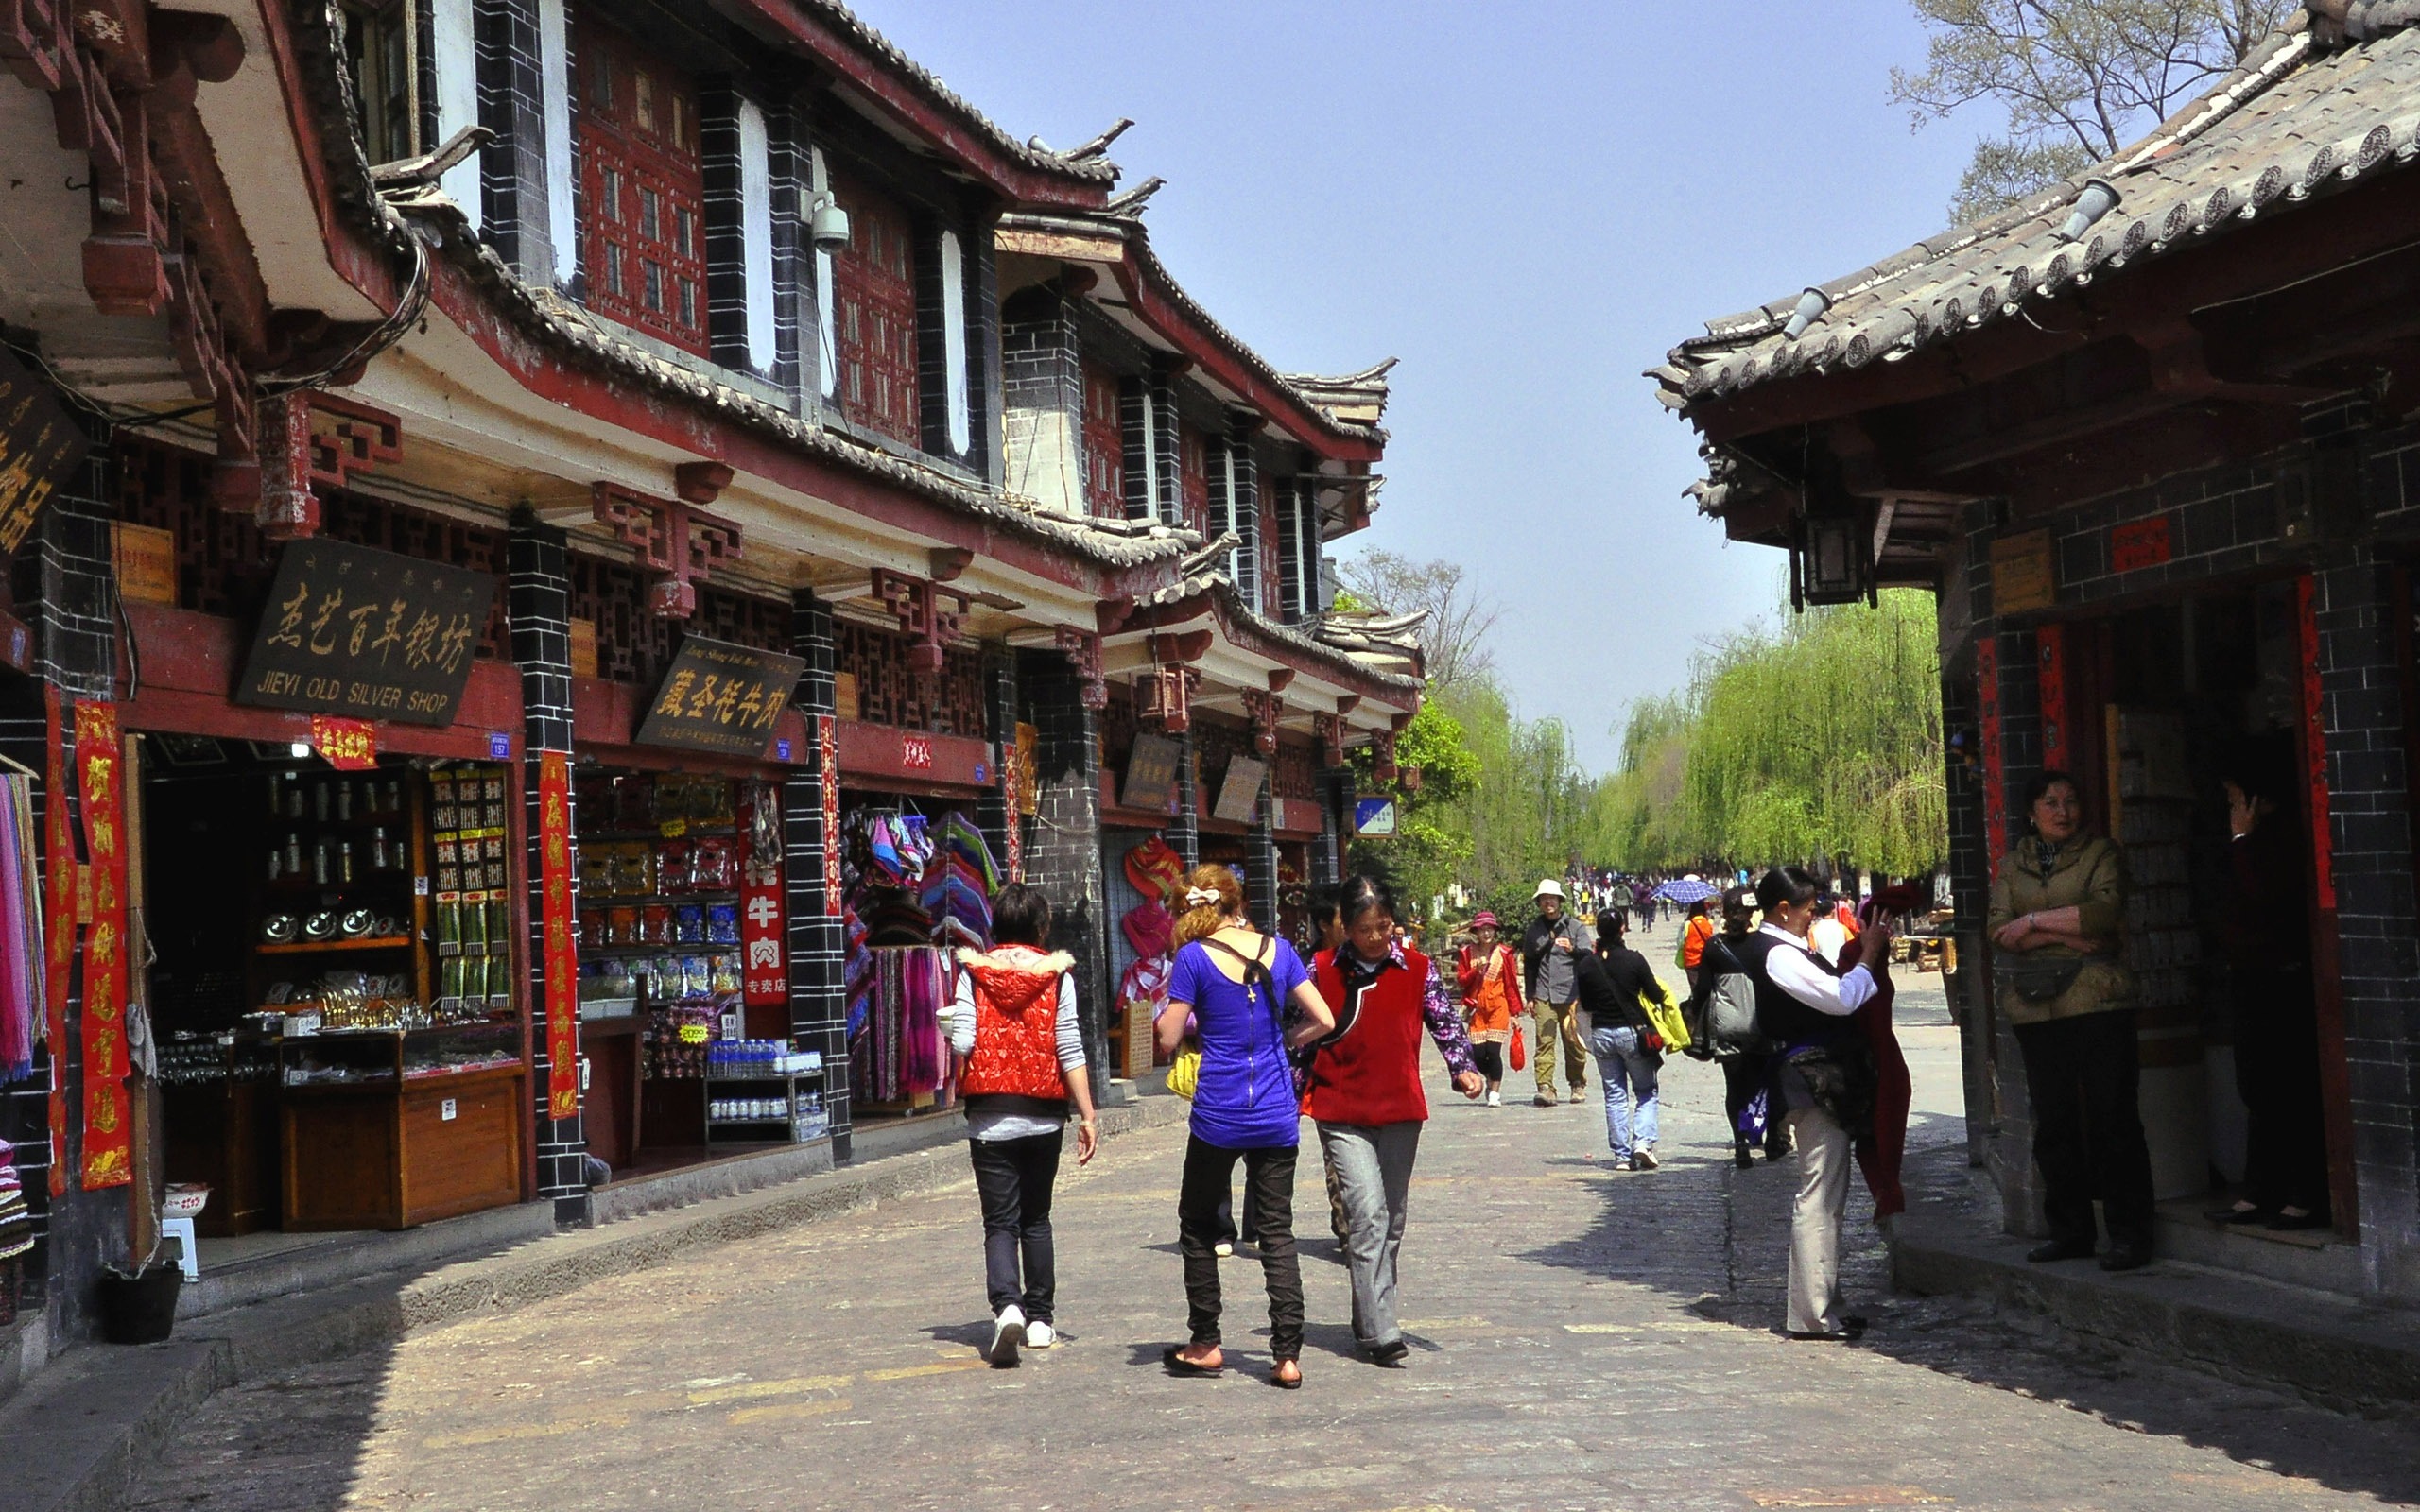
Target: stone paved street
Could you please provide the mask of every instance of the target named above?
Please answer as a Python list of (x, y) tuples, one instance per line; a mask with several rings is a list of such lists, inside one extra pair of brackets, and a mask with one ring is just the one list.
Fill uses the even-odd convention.
[[(1063, 1347), (1010, 1373), (983, 1366), (979, 1241), (971, 1185), (592, 1286), (552, 1304), (413, 1335), (391, 1351), (222, 1394), (201, 1412), (135, 1499), (142, 1508), (1690, 1508), (1949, 1506), (2000, 1508), (2326, 1508), (2379, 1504), (2420, 1492), (2420, 1435), (2043, 1335), (1967, 1304), (1888, 1299), (1862, 1190), (1851, 1205), (1855, 1298), (1876, 1321), (1863, 1347), (1795, 1344), (1775, 1335), (1789, 1165), (1735, 1173), (1720, 1140), (1719, 1074), (1678, 1058), (1668, 1065), (1667, 1169), (1640, 1176), (1607, 1169), (1599, 1108), (1439, 1105), (1424, 1146), (1405, 1269), (1413, 1355), (1400, 1371), (1350, 1359), (1346, 1283), (1323, 1228), (1315, 1164), (1300, 1185), (1310, 1326), (1300, 1394), (1269, 1390), (1256, 1264), (1228, 1263), (1230, 1374), (1215, 1382), (1167, 1380), (1156, 1356), (1184, 1332), (1173, 1215), (1181, 1128), (1115, 1141), (1091, 1170), (1063, 1177), (1059, 1232)], [(1907, 1003), (1928, 1180), (1957, 1181), (1954, 1039), (1933, 990)]]

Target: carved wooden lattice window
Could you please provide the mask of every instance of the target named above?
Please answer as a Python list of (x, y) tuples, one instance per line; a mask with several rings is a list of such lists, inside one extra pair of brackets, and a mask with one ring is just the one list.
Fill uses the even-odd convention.
[(1114, 373), (1086, 362), (1082, 367), (1082, 429), (1083, 491), (1086, 507), (1094, 516), (1123, 519), (1126, 511), (1123, 490), (1123, 438), (1118, 380)]
[(1281, 741), (1272, 766), (1270, 777), (1272, 793), (1279, 798), (1309, 801), (1318, 798), (1316, 776), (1318, 761), (1311, 747), (1288, 744)]
[(586, 620), (595, 627), (598, 677), (653, 688), (669, 667), (684, 632), (764, 650), (789, 651), (792, 627), (787, 604), (754, 598), (700, 582), (697, 610), (689, 622), (669, 621), (648, 612), (648, 576), (632, 566), (575, 552), (568, 557), (569, 613), (574, 619)]
[(1284, 520), (1294, 509), (1293, 486), (1290, 479), (1263, 479), (1258, 521), (1261, 540), (1259, 582), (1262, 612), (1281, 621), (1286, 617), (1287, 541), (1288, 533)]
[(945, 649), (943, 666), (939, 676), (920, 678), (912, 673), (907, 658), (908, 639), (897, 632), (841, 619), (834, 624), (835, 669), (856, 679), (859, 718), (862, 722), (978, 738), (987, 737), (979, 654), (955, 645)]
[(1192, 428), (1181, 425), (1179, 431), (1179, 498), (1182, 525), (1207, 534), (1209, 527), (1209, 501), (1206, 438)]
[(846, 419), (913, 445), (921, 439), (912, 228), (906, 215), (893, 205), (835, 175), (832, 193), (851, 216), (850, 241), (833, 259), (836, 339), (839, 368), (839, 404)]
[(691, 82), (625, 34), (584, 9), (577, 19), (575, 31), (581, 92), (577, 131), (583, 201), (582, 236), (587, 302), (595, 311), (700, 355), (708, 354), (702, 170), (698, 107)]
[[(119, 441), (114, 454), (119, 518), (129, 524), (167, 530), (174, 536), (179, 607), (250, 623), (260, 614), (275, 575), (277, 548), (262, 537), (251, 514), (218, 507), (210, 496), (212, 456), (140, 438)], [(378, 549), (502, 576), (507, 568), (505, 533), (340, 490), (322, 490), (322, 537)], [(495, 594), (475, 652), (482, 659), (509, 656), (509, 627), (504, 593)]]

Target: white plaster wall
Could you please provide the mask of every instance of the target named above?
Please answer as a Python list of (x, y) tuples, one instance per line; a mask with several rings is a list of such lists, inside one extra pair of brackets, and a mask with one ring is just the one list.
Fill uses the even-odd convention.
[(570, 68), (563, 0), (538, 0), (538, 9), (549, 233), (553, 255), (553, 277), (559, 284), (568, 284), (578, 269), (578, 231), (575, 209), (576, 172), (571, 124)]
[[(433, 0), (432, 24), (437, 86), (437, 142), (429, 145), (433, 149), (462, 129), (478, 123), (473, 0)], [(475, 153), (441, 177), (441, 190), (462, 207), (475, 230), (482, 224), (482, 204), (480, 154)]]
[(971, 448), (971, 410), (969, 398), (963, 253), (957, 232), (945, 229), (942, 233), (940, 250), (941, 297), (948, 446), (953, 454), (963, 456)]
[(769, 135), (763, 112), (753, 101), (742, 100), (737, 112), (748, 357), (751, 367), (770, 373), (776, 363), (776, 338)]

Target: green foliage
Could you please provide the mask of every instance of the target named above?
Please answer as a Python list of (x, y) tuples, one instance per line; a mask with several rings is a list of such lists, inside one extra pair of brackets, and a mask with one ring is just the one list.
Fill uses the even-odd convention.
[(1879, 606), (1820, 610), (1736, 637), (1702, 659), (1686, 693), (1635, 705), (1625, 727), (1623, 768), (1605, 783), (1600, 802), (1614, 863), (1628, 868), (1685, 866), (1715, 857), (1753, 865), (1829, 857), (1900, 874), (1930, 870), (1946, 850), (1945, 763), (1932, 595), (1913, 589), (1884, 592)]

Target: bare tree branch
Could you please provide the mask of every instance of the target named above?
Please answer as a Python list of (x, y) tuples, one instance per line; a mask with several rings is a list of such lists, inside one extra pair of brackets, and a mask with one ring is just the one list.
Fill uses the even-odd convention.
[(1911, 127), (1919, 128), (1982, 100), (1997, 101), (2007, 112), (2006, 133), (1980, 140), (1951, 210), (1962, 220), (2015, 201), (2115, 152), (2235, 66), (2295, 9), (2295, 0), (1910, 0), (1929, 35), (1923, 71), (1892, 70), (1889, 98), (1910, 109)]
[(1338, 563), (1338, 576), (1346, 592), (1370, 608), (1392, 615), (1426, 611), (1430, 619), (1423, 633), (1427, 679), (1431, 690), (1440, 694), (1489, 674), (1494, 661), (1484, 642), (1502, 612), (1500, 606), (1478, 594), (1468, 584), (1461, 565), (1444, 560), (1418, 561), (1385, 549), (1372, 548)]

